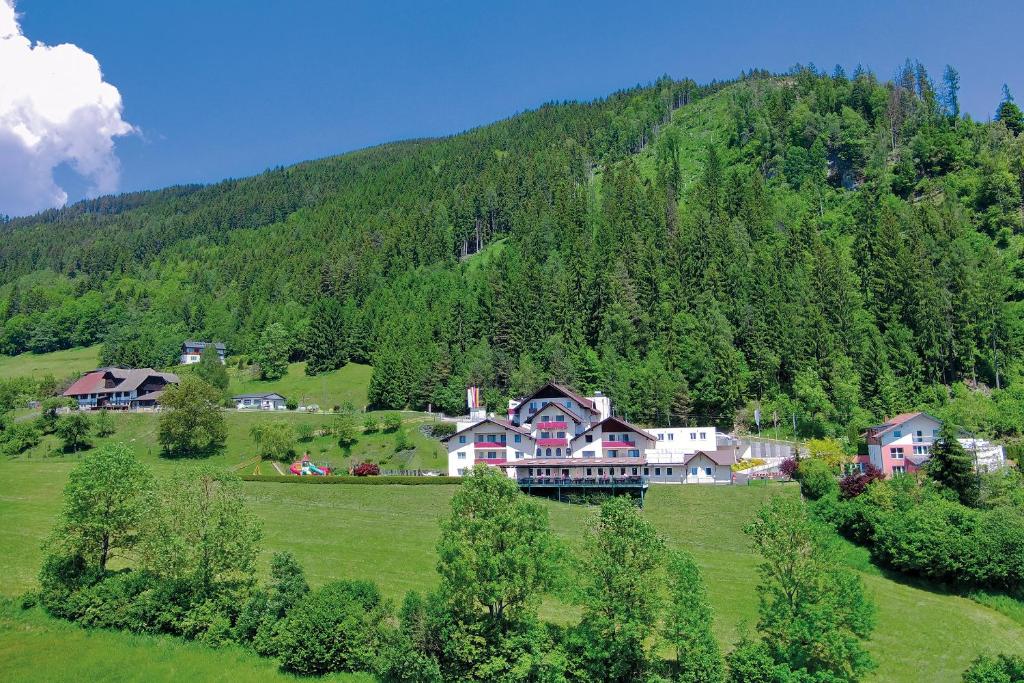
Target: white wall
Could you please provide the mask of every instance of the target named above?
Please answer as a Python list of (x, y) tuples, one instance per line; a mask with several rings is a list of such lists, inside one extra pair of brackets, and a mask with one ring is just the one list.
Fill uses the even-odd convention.
[(664, 463), (681, 462), (689, 455), (699, 450), (704, 451), (710, 451), (717, 450), (717, 435), (714, 427), (677, 427), (673, 428), (653, 428), (646, 430), (658, 438), (653, 447), (646, 452), (648, 462)]

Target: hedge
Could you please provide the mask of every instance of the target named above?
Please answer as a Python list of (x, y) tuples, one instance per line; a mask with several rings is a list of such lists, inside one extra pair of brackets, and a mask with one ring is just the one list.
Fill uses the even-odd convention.
[(244, 481), (279, 483), (326, 484), (375, 485), (458, 485), (461, 481), (459, 477), (436, 476), (367, 476), (363, 477), (347, 476), (308, 476), (286, 475), (243, 475), (239, 477)]

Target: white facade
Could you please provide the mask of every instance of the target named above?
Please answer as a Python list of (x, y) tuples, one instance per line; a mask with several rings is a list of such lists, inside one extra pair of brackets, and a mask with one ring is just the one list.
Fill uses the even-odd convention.
[(260, 395), (251, 394), (236, 396), (231, 399), (235, 402), (237, 410), (264, 410), (268, 411), (281, 410), (286, 410), (286, 402), (285, 398), (277, 394), (264, 394)]
[[(612, 416), (611, 400), (600, 394), (584, 397), (561, 385), (548, 384), (529, 397), (509, 402), (507, 418), (485, 417), (471, 405), (471, 419), (456, 423), (456, 433), (446, 439), (449, 476), (461, 476), (479, 462), (502, 468), (512, 477), (535, 476), (589, 477), (618, 476), (649, 477), (651, 482), (682, 483), (687, 482), (685, 460), (699, 451), (714, 452), (717, 447), (717, 435), (714, 427), (641, 429)], [(717, 465), (710, 474), (691, 478), (692, 483), (731, 480), (731, 469), (726, 476)]]

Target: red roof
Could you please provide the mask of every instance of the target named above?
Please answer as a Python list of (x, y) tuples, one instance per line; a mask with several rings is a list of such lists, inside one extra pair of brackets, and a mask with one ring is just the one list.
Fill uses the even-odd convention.
[(517, 426), (506, 420), (492, 417), (487, 417), (464, 428), (441, 440), (448, 441), (453, 438), (477, 427), (485, 423), (491, 423), (511, 431), (527, 436), (531, 436), (530, 432), (524, 428)]
[[(572, 399), (587, 410), (596, 413), (593, 401), (580, 395), (569, 388), (557, 383), (552, 382), (548, 382), (526, 397), (521, 400), (519, 405), (514, 410), (518, 412), (520, 410), (546, 389), (551, 389), (565, 397)], [(544, 408), (541, 407), (533, 413), (538, 412)]]
[(85, 375), (72, 384), (62, 395), (69, 397), (101, 392), (105, 389), (104, 371), (93, 371)]
[(930, 414), (920, 411), (914, 412), (905, 412), (888, 419), (885, 423), (868, 428), (864, 434), (866, 436), (877, 437), (919, 416), (924, 416), (929, 418), (940, 425), (942, 421)]

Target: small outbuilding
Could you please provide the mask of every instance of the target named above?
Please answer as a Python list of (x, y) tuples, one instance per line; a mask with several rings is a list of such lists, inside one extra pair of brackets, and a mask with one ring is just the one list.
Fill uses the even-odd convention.
[(286, 399), (278, 393), (253, 393), (251, 394), (243, 394), (232, 397), (237, 409), (242, 410), (263, 410), (270, 411), (286, 409)]

